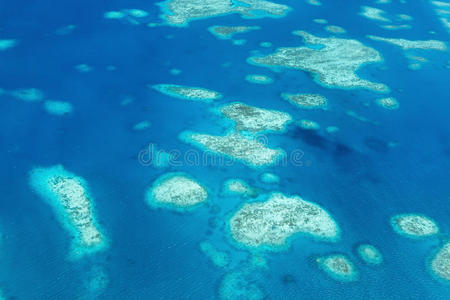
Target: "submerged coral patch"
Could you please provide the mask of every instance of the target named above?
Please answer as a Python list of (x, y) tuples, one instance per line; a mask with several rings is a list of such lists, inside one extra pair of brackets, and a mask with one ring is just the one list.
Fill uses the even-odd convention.
[(72, 112), (73, 108), (72, 104), (68, 102), (62, 101), (56, 101), (48, 100), (44, 102), (44, 108), (48, 113), (59, 116), (69, 114)]
[(347, 115), (359, 121), (364, 122), (369, 122), (371, 121), (367, 118), (354, 111), (350, 110), (348, 110), (347, 112), (346, 110), (346, 115)]
[(410, 214), (399, 214), (401, 215), (396, 215), (391, 218), (391, 225), (396, 233), (411, 238), (419, 238), (431, 236), (436, 235), (439, 231), (437, 224), (431, 219), (427, 217), (422, 215)]
[(406, 55), (409, 60), (410, 64), (409, 62), (408, 68), (412, 70), (418, 70), (422, 68), (422, 64), (428, 62), (428, 59), (424, 58), (424, 57), (408, 54)]
[(273, 83), (273, 79), (265, 75), (255, 74), (250, 74), (245, 77), (245, 79), (249, 82), (259, 84), (268, 84)]
[(326, 24), (329, 22), (325, 19), (318, 18), (316, 19), (315, 19), (312, 21), (318, 24)]
[(272, 43), (270, 42), (262, 42), (261, 41), (260, 46), (266, 48), (272, 47)]
[(217, 99), (221, 98), (222, 96), (221, 94), (215, 91), (210, 90), (198, 87), (191, 87), (179, 85), (171, 84), (158, 84), (150, 87), (166, 95), (182, 99), (192, 100), (193, 101), (210, 102)]
[(208, 241), (202, 241), (199, 246), (200, 250), (204, 253), (206, 257), (208, 257), (215, 266), (222, 268), (226, 267), (230, 262), (230, 258), (228, 254), (228, 253), (219, 250), (212, 244)]
[(98, 265), (94, 265), (89, 271), (86, 275), (85, 281), (85, 288), (91, 298), (95, 299), (98, 298), (105, 290), (109, 284), (110, 280), (107, 271), (102, 266)]
[(88, 194), (86, 182), (81, 178), (67, 171), (60, 165), (46, 168), (35, 168), (30, 173), (30, 184), (33, 190), (47, 202), (53, 209), (59, 220), (70, 233), (75, 236), (72, 252), (73, 257), (79, 257), (85, 254), (98, 251), (104, 249), (106, 245), (105, 239), (96, 220), (93, 207), (92, 197)]
[(301, 108), (304, 109), (326, 109), (328, 104), (327, 105), (327, 100), (324, 96), (317, 94), (292, 94), (282, 93), (281, 95), (283, 99), (287, 100), (288, 101), (296, 106)]
[(233, 160), (238, 160), (252, 167), (260, 167), (272, 165), (279, 161), (283, 157), (285, 156), (285, 152), (280, 149), (273, 149), (269, 148), (263, 143), (254, 138), (246, 137), (238, 133), (230, 133), (224, 136), (217, 136), (192, 132), (185, 132), (180, 135), (181, 139), (187, 143), (200, 147), (207, 151), (227, 156)]
[(346, 33), (346, 30), (343, 28), (339, 26), (333, 25), (327, 25), (329, 26), (325, 26), (324, 29), (328, 32), (338, 34), (342, 34)]
[(266, 299), (266, 296), (260, 286), (255, 282), (254, 277), (255, 272), (247, 268), (238, 269), (225, 274), (220, 283), (219, 290), (219, 298), (222, 300), (234, 300), (238, 299), (261, 300)]
[(119, 11), (109, 11), (105, 13), (104, 14), (104, 18), (107, 19), (121, 19), (125, 17), (127, 15), (123, 12)]
[(258, 26), (212, 26), (207, 29), (213, 34), (213, 35), (221, 39), (228, 39), (232, 38), (235, 34), (249, 32), (247, 31), (257, 30), (261, 28)]
[(372, 245), (368, 244), (362, 244), (357, 247), (358, 256), (359, 255), (362, 260), (368, 264), (373, 265), (378, 265), (382, 263), (383, 261), (383, 257), (381, 253), (377, 248)]
[[(278, 48), (275, 53), (261, 57), (258, 56), (250, 57), (248, 61), (253, 64), (274, 68), (281, 67), (298, 69), (310, 72), (315, 75), (317, 81), (328, 87), (339, 88), (363, 88), (385, 93), (389, 90), (387, 86), (383, 84), (373, 82), (359, 78), (356, 72), (359, 68), (366, 64), (381, 62), (382, 58), (379, 52), (372, 48), (366, 46), (356, 40), (331, 37), (329, 38), (323, 38), (317, 37), (303, 31), (298, 31), (293, 33), (303, 37), (308, 47), (286, 48)], [(320, 49), (315, 46), (322, 46)]]
[(318, 239), (328, 241), (336, 241), (339, 237), (339, 227), (330, 215), (322, 208), (318, 205), (314, 203), (306, 201), (297, 196), (292, 196), (288, 197), (280, 193), (272, 193), (265, 202), (256, 202), (244, 204), (229, 220), (229, 227), (231, 236), (238, 244), (252, 248), (263, 247), (274, 251), (288, 247), (287, 242), (289, 238), (298, 233), (304, 233)]
[(13, 97), (19, 100), (20, 100), (28, 102), (38, 102), (43, 100), (45, 96), (43, 91), (40, 90), (35, 88), (22, 88), (24, 89), (19, 89), (11, 91), (10, 94)]
[(181, 70), (174, 68), (170, 69), (169, 71), (171, 75), (176, 75), (174, 76), (181, 74), (182, 72)]
[(390, 24), (383, 24), (385, 25), (381, 25), (380, 27), (387, 30), (396, 30), (411, 29), (412, 27), (411, 25), (407, 24), (394, 25)]
[(266, 173), (261, 174), (260, 179), (263, 183), (270, 184), (276, 184), (280, 183), (280, 179), (278, 175), (271, 173), (266, 172)]
[(77, 26), (73, 24), (68, 24), (70, 25), (63, 26), (54, 31), (55, 34), (58, 35), (67, 35), (71, 33), (77, 29)]
[(414, 18), (412, 16), (405, 14), (398, 14), (397, 17), (399, 20), (408, 21), (412, 21)]
[(359, 273), (354, 265), (345, 255), (339, 254), (333, 254), (317, 258), (317, 262), (320, 269), (327, 273), (330, 277), (336, 280), (346, 282), (356, 281), (359, 277)]
[(236, 13), (241, 15), (246, 18), (277, 17), (283, 17), (290, 9), (288, 6), (264, 0), (242, 0), (238, 1), (220, 0), (168, 0), (158, 3), (162, 10), (161, 18), (163, 18), (169, 25), (176, 26), (187, 26), (190, 21), (200, 19), (215, 17), (223, 15), (232, 14)]
[(316, 130), (320, 129), (320, 125), (316, 122), (311, 120), (303, 119), (297, 122), (298, 126), (305, 130)]
[(240, 46), (245, 44), (248, 42), (244, 39), (236, 39), (238, 40), (234, 40), (232, 41), (233, 45), (234, 45)]
[(405, 14), (398, 14), (394, 15), (390, 14), (388, 18), (386, 11), (381, 9), (367, 6), (361, 6), (361, 11), (359, 15), (372, 20), (380, 22), (379, 27), (389, 30), (411, 29), (413, 27), (409, 24), (405, 24), (403, 23), (411, 21), (414, 19), (410, 16)]
[(392, 21), (388, 18), (383, 15), (385, 15), (385, 11), (381, 9), (371, 7), (367, 6), (362, 6), (361, 9), (360, 15), (366, 18), (373, 20), (385, 22), (390, 22)]
[(130, 16), (138, 18), (143, 18), (148, 16), (149, 15), (148, 12), (145, 11), (140, 9), (125, 9), (124, 12)]
[(13, 39), (0, 39), (0, 51), (4, 51), (12, 48), (16, 46), (17, 46), (18, 42), (17, 40)]
[(337, 133), (339, 131), (339, 127), (335, 126), (327, 126), (329, 127), (325, 127), (327, 128), (325, 129), (327, 133), (332, 134)]
[(288, 114), (280, 111), (264, 109), (247, 105), (239, 102), (234, 103), (223, 106), (220, 110), (225, 116), (235, 122), (237, 131), (261, 132), (264, 131), (284, 131), (287, 125), (292, 121), (292, 117)]
[(225, 181), (225, 182), (223, 186), (223, 191), (224, 195), (225, 195), (236, 196), (234, 195), (249, 197), (255, 197), (259, 194), (258, 193), (257, 189), (251, 187), (248, 183), (243, 180), (239, 179), (232, 179)]
[(318, 0), (306, 0), (307, 3), (311, 5), (317, 6), (321, 6), (323, 4)]
[(138, 19), (148, 17), (149, 13), (147, 11), (140, 9), (132, 8), (130, 9), (123, 9), (119, 11), (109, 11), (105, 13), (103, 15), (105, 19), (122, 19), (126, 18), (127, 20), (128, 21), (134, 24), (138, 24), (140, 23), (133, 19), (134, 18)]
[(148, 129), (151, 125), (152, 124), (148, 121), (142, 121), (137, 123), (133, 126), (133, 130), (138, 131), (142, 131)]
[(165, 208), (181, 212), (190, 211), (207, 201), (208, 195), (206, 188), (201, 185), (195, 180), (186, 174), (182, 173), (168, 173), (158, 178), (153, 184), (153, 185), (147, 192), (146, 197), (146, 201), (149, 206), (153, 208)]
[(435, 11), (441, 22), (446, 29), (450, 32), (450, 3), (441, 1), (431, 1), (431, 2), (435, 8)]
[(87, 64), (79, 64), (74, 67), (74, 68), (81, 73), (87, 73), (92, 71), (92, 67)]

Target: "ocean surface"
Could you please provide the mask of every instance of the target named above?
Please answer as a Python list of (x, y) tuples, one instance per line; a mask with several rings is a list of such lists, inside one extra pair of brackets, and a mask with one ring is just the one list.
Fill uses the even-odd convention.
[[(255, 199), (222, 196), (222, 186), (226, 179), (241, 178), (264, 194), (277, 191), (287, 195), (298, 195), (325, 208), (341, 228), (341, 239), (335, 243), (320, 242), (304, 235), (294, 235), (287, 250), (279, 252), (259, 252), (267, 263), (248, 284), (257, 284), (267, 299), (450, 299), (450, 282), (436, 279), (429, 267), (429, 258), (450, 236), (450, 51), (411, 50), (412, 54), (427, 58), (418, 70), (409, 69), (410, 62), (401, 47), (369, 39), (367, 35), (414, 40), (438, 40), (449, 44), (449, 34), (430, 2), (408, 0), (382, 4), (371, 1), (341, 1), (323, 0), (320, 7), (301, 0), (273, 0), (292, 8), (282, 17), (243, 18), (236, 14), (193, 20), (185, 28), (163, 23), (160, 7), (152, 0), (48, 1), (2, 0), (0, 4), (0, 39), (14, 39), (18, 44), (0, 52), (0, 88), (7, 92), (0, 93), (0, 292), (7, 299), (219, 299), (223, 277), (249, 263), (250, 250), (238, 247), (230, 239), (227, 221), (242, 205)], [(301, 163), (252, 168), (239, 162), (227, 166), (185, 163), (181, 156), (189, 150), (201, 151), (178, 137), (185, 130), (218, 135), (224, 134), (231, 129), (213, 109), (234, 101), (289, 113), (295, 120), (312, 119), (322, 127), (316, 131), (306, 131), (291, 123), (285, 132), (267, 133), (268, 147), (282, 149), (288, 154), (300, 149)], [(344, 89), (323, 87), (309, 73), (296, 69), (281, 69), (277, 71), (247, 63), (249, 56), (271, 54), (279, 47), (300, 47), (305, 43), (291, 32), (299, 29), (324, 38), (334, 35), (323, 29), (325, 25), (313, 22), (318, 17), (347, 30), (339, 38), (355, 39), (379, 52), (385, 60), (361, 68), (357, 73), (361, 78), (387, 84), (391, 91), (385, 95), (364, 89)], [(76, 260), (69, 259), (72, 236), (60, 223), (55, 211), (29, 185), (29, 172), (36, 167), (50, 167), (58, 164), (85, 180), (95, 208), (95, 216), (108, 240), (108, 248)], [(169, 172), (186, 172), (208, 189), (209, 203), (187, 213), (151, 208), (145, 202), (146, 191), (158, 177)], [(424, 214), (439, 224), (440, 234), (428, 238), (412, 239), (397, 234), (390, 225), (390, 217), (405, 213)], [(346, 254), (360, 273), (357, 282), (344, 282), (333, 279), (316, 266), (315, 258), (332, 253)], [(169, 97), (148, 87), (160, 83), (200, 87), (220, 92), (224, 96), (210, 104)], [(400, 13), (412, 16), (411, 29), (389, 30), (379, 27), (382, 23), (359, 16), (362, 4), (383, 9), (388, 17)], [(48, 114), (40, 101), (21, 101), (8, 91), (28, 88), (41, 89), (46, 99), (72, 103), (73, 111), (64, 115)], [(318, 93), (328, 98), (328, 110), (303, 110), (282, 99), (280, 93)], [(181, 152), (179, 163), (161, 167), (143, 164), (140, 154), (154, 144), (158, 149)], [(245, 39), (243, 46), (216, 37), (206, 29), (212, 25), (235, 26), (260, 26), (257, 30), (235, 35), (233, 39)], [(368, 266), (357, 255), (356, 248), (361, 243), (375, 244), (385, 259), (380, 266)], [(205, 240), (230, 256), (230, 264), (224, 268), (216, 267), (198, 246)], [(106, 19), (103, 13), (130, 8), (142, 9), (149, 14), (142, 18)], [(395, 97), (400, 105), (395, 111), (376, 106), (375, 100), (384, 97)], [(270, 84), (256, 84), (244, 80), (247, 74), (263, 74), (275, 80)], [(259, 178), (266, 171), (280, 176), (280, 185), (264, 184)], [(88, 288), (96, 268), (101, 268), (103, 286), (97, 289)], [(136, 131), (133, 126), (142, 121), (150, 121), (150, 127)], [(340, 131), (330, 134), (324, 129), (328, 126), (338, 126)], [(89, 66), (88, 73), (75, 68), (81, 64)], [(363, 121), (349, 115), (348, 110), (364, 117)], [(271, 42), (272, 47), (261, 47), (260, 42)]]

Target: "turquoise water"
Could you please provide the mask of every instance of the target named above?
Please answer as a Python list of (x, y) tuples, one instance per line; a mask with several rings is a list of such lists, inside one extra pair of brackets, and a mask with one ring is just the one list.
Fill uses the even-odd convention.
[[(17, 39), (17, 46), (0, 52), (0, 88), (7, 92), (0, 94), (1, 193), (0, 210), (0, 289), (6, 299), (210, 299), (220, 298), (220, 286), (225, 275), (235, 271), (252, 273), (242, 285), (256, 285), (268, 299), (448, 299), (450, 283), (436, 280), (428, 268), (428, 258), (449, 238), (450, 156), (449, 51), (411, 50), (411, 54), (427, 58), (420, 71), (408, 69), (409, 60), (401, 48), (366, 38), (367, 34), (396, 38), (449, 41), (448, 33), (428, 1), (412, 1), (377, 4), (373, 1), (323, 1), (323, 6), (313, 6), (301, 1), (279, 0), (292, 9), (282, 18), (244, 19), (235, 14), (192, 21), (188, 27), (161, 26), (149, 27), (147, 23), (160, 23), (160, 8), (151, 1), (68, 1), (64, 3), (17, 1), (0, 3), (0, 39)], [(214, 110), (233, 101), (288, 113), (296, 120), (311, 119), (321, 125), (320, 131), (306, 131), (291, 123), (285, 133), (267, 133), (268, 147), (283, 149), (288, 155), (298, 150), (303, 154), (299, 161), (252, 169), (238, 161), (230, 166), (186, 163), (182, 155), (189, 151), (201, 151), (178, 138), (186, 130), (221, 136), (233, 128)], [(227, 221), (244, 203), (261, 200), (271, 191), (300, 196), (324, 207), (341, 227), (342, 235), (338, 243), (319, 242), (307, 236), (295, 235), (287, 251), (258, 253), (268, 261), (267, 268), (249, 267), (249, 251), (236, 246), (229, 236)], [(392, 91), (387, 95), (361, 89), (348, 90), (322, 87), (307, 72), (291, 69), (272, 70), (246, 63), (250, 56), (271, 54), (279, 47), (299, 47), (305, 44), (291, 31), (302, 30), (321, 37), (330, 37), (321, 24), (313, 23), (314, 18), (323, 18), (347, 30), (340, 38), (355, 39), (379, 51), (385, 61), (365, 66), (357, 72), (361, 78), (387, 84)], [(49, 167), (58, 164), (85, 180), (95, 206), (95, 215), (109, 242), (109, 248), (77, 260), (69, 259), (72, 236), (61, 225), (54, 211), (29, 185), (29, 172), (36, 167)], [(153, 210), (145, 203), (145, 193), (157, 178), (168, 172), (186, 172), (208, 189), (209, 203), (187, 214), (164, 210)], [(432, 217), (440, 227), (440, 235), (414, 241), (396, 234), (389, 224), (391, 216), (402, 213), (419, 213)], [(332, 279), (317, 267), (316, 257), (334, 253), (346, 254), (360, 272), (356, 282), (342, 282)], [(200, 87), (220, 92), (223, 97), (209, 104), (170, 97), (148, 87), (160, 83)], [(361, 4), (381, 8), (391, 17), (400, 13), (412, 16), (410, 23), (413, 29), (393, 31), (381, 29), (381, 23), (358, 16)], [(73, 107), (72, 113), (61, 116), (48, 113), (41, 102), (26, 102), (13, 97), (11, 91), (24, 88), (35, 88), (43, 91), (45, 100), (68, 101)], [(280, 93), (318, 93), (328, 98), (328, 110), (301, 110), (281, 98)], [(179, 152), (182, 158), (166, 167), (143, 165), (141, 155), (152, 143), (162, 150)], [(223, 196), (222, 183), (231, 178), (241, 178), (260, 191), (261, 199)], [(214, 25), (262, 27), (233, 37), (247, 40), (244, 45), (234, 45), (231, 40), (219, 40), (206, 29)], [(375, 244), (385, 259), (380, 266), (368, 266), (359, 259), (355, 249), (361, 243)], [(224, 268), (217, 267), (200, 251), (199, 244), (206, 240), (230, 256), (230, 264)], [(113, 20), (102, 18), (105, 11), (138, 8), (150, 13), (146, 18)], [(400, 108), (392, 111), (377, 106), (374, 100), (389, 96), (398, 99)], [(247, 74), (263, 74), (275, 80), (272, 84), (260, 85), (244, 80)], [(98, 270), (102, 270), (105, 286), (95, 291), (87, 287)], [(272, 172), (280, 177), (280, 185), (264, 184), (259, 178), (263, 172)], [(148, 120), (151, 127), (140, 131), (133, 130), (133, 125)], [(370, 121), (363, 122), (348, 115), (350, 109)], [(75, 66), (85, 63), (92, 69), (88, 72), (79, 72)], [(326, 126), (339, 126), (336, 134), (326, 133)], [(260, 42), (272, 42), (272, 48), (261, 47)], [(178, 75), (171, 74), (170, 69), (182, 70)], [(124, 99), (133, 99), (125, 106)]]

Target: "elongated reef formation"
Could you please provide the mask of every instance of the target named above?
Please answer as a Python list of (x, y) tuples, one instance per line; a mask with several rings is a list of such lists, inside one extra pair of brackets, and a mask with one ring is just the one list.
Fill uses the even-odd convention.
[(52, 207), (54, 212), (59, 220), (63, 225), (74, 237), (72, 252), (73, 257), (77, 258), (84, 254), (101, 250), (106, 247), (106, 241), (95, 218), (94, 208), (92, 197), (88, 194), (86, 182), (81, 178), (65, 170), (61, 164), (56, 166), (45, 168), (35, 168), (30, 173), (30, 184), (33, 190), (47, 202)]
[(212, 26), (207, 29), (213, 34), (213, 35), (221, 39), (230, 39), (236, 34), (238, 34), (260, 29), (260, 27), (258, 26)]
[(446, 43), (438, 40), (409, 40), (401, 38), (387, 38), (371, 35), (366, 36), (372, 40), (384, 42), (400, 47), (404, 50), (415, 49), (427, 50), (431, 50), (446, 51), (447, 49)]
[(294, 94), (282, 93), (281, 95), (283, 99), (287, 100), (288, 101), (292, 104), (298, 107), (305, 109), (326, 109), (328, 104), (327, 105), (327, 100), (324, 96), (317, 94)]
[(185, 132), (180, 135), (180, 139), (188, 143), (196, 146), (202, 149), (206, 152), (208, 151), (217, 154), (224, 155), (234, 160), (240, 161), (251, 167), (260, 167), (272, 165), (279, 161), (285, 154), (284, 150), (267, 148), (266, 145), (256, 139), (247, 137), (235, 132), (230, 133), (224, 136), (217, 136), (206, 134), (191, 132)]
[(211, 102), (222, 97), (222, 95), (218, 92), (198, 87), (191, 87), (179, 85), (171, 84), (158, 84), (150, 87), (166, 95), (177, 98), (203, 102)]

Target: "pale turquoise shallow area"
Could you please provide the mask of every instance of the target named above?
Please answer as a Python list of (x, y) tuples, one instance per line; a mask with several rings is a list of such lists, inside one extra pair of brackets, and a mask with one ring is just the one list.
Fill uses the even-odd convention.
[[(0, 299), (75, 299), (236, 299), (240, 296), (257, 299), (445, 299), (450, 293), (449, 284), (433, 275), (430, 266), (434, 254), (449, 239), (450, 151), (448, 86), (450, 56), (448, 51), (408, 50), (371, 39), (367, 35), (417, 40), (434, 39), (449, 43), (449, 33), (427, 1), (392, 1), (391, 5), (370, 2), (321, 0), (321, 7), (294, 0), (272, 0), (291, 8), (278, 17), (259, 11), (250, 16), (237, 13), (221, 14), (212, 18), (194, 18), (182, 26), (165, 25), (164, 6), (153, 1), (39, 1), (18, 0), (0, 4), (0, 40), (15, 40), (14, 47), (1, 46), (0, 57), (0, 178)], [(337, 37), (356, 40), (380, 53), (383, 61), (362, 66), (356, 73), (362, 78), (390, 86), (389, 94), (363, 89), (341, 89), (323, 85), (309, 72), (287, 68), (273, 69), (248, 63), (249, 57), (265, 57), (284, 47), (306, 47), (303, 39), (291, 33), (300, 29), (319, 37), (332, 37), (315, 19), (323, 18), (347, 31)], [(273, 192), (300, 196), (323, 207), (339, 225), (340, 235), (337, 241), (322, 241), (301, 233), (292, 236), (284, 247), (251, 249), (236, 243), (229, 234), (228, 220), (246, 203), (263, 201)], [(288, 113), (293, 119), (281, 131), (241, 132), (248, 138), (254, 138), (271, 149), (284, 150), (276, 162), (257, 167), (238, 161), (224, 166), (213, 153), (202, 161), (206, 148), (185, 139), (189, 131), (217, 136), (233, 133), (234, 123), (220, 113), (221, 107), (235, 103)], [(43, 175), (62, 174), (80, 179), (94, 204), (95, 220), (105, 237), (105, 245), (74, 259), (71, 255), (78, 237), (54, 207), (53, 199), (40, 184), (30, 184), (30, 170), (62, 164), (65, 171), (56, 168)], [(194, 179), (208, 191), (208, 201), (187, 210), (148, 206), (145, 194), (164, 175), (181, 172)], [(391, 217), (403, 214), (423, 214), (436, 222), (440, 233), (417, 240), (397, 233), (391, 225)], [(336, 254), (346, 255), (358, 273), (344, 280), (323, 270), (317, 259)], [(304, 110), (283, 99), (282, 94), (320, 94), (327, 98), (327, 109)], [(358, 16), (362, 4), (383, 9), (393, 25), (410, 24), (413, 29), (385, 30), (381, 23)], [(160, 84), (201, 88), (219, 93), (212, 99), (188, 99), (169, 92)], [(260, 27), (222, 41), (207, 31), (212, 26), (242, 26)], [(376, 247), (383, 256), (380, 264), (362, 260), (357, 247), (368, 244)], [(252, 190), (244, 195), (224, 191), (225, 181), (243, 179)], [(376, 100), (393, 96), (400, 104), (396, 110), (384, 109)], [(270, 77), (270, 84), (256, 84), (245, 79), (250, 73)], [(320, 126), (317, 130), (302, 130), (299, 120), (312, 120)], [(121, 18), (104, 18), (105, 12), (122, 12)], [(396, 14), (412, 15), (412, 21), (397, 21)], [(71, 104), (46, 107), (45, 102), (55, 100)], [(409, 68), (413, 55), (421, 68)]]

